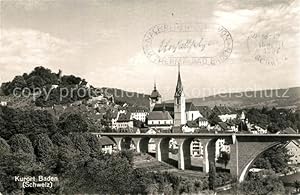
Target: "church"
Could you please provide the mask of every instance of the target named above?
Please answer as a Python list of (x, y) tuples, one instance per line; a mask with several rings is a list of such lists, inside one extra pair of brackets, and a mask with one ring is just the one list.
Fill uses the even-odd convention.
[[(151, 120), (150, 123), (148, 119), (148, 126), (151, 127), (165, 129), (170, 129), (170, 130), (174, 127), (176, 127), (172, 129), (181, 129), (182, 126), (186, 125), (188, 121), (193, 121), (200, 117), (203, 117), (200, 112), (195, 105), (191, 102), (186, 102), (183, 86), (181, 79), (180, 68), (178, 68), (178, 75), (176, 87), (174, 97), (174, 101), (171, 103), (162, 102), (162, 97), (158, 91), (156, 87), (156, 83), (154, 84), (154, 88), (149, 98), (150, 108), (150, 112), (148, 117), (152, 119), (155, 117), (156, 121)], [(165, 124), (166, 117), (171, 118), (172, 120), (172, 124), (168, 123), (168, 125)], [(163, 116), (160, 118), (156, 116)]]

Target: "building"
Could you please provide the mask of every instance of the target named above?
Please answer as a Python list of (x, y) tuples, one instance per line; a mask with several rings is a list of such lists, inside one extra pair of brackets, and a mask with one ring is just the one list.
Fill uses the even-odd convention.
[(216, 159), (219, 157), (221, 152), (231, 153), (230, 152), (230, 145), (226, 144), (226, 143), (225, 139), (218, 139), (215, 144), (216, 148), (216, 152), (215, 155)]
[(171, 129), (173, 125), (173, 119), (169, 113), (168, 111), (151, 111), (148, 116), (148, 120), (147, 125), (151, 128), (162, 130), (171, 130)]
[(0, 104), (2, 106), (7, 106), (7, 102), (5, 101), (1, 101)]
[(117, 129), (120, 130), (130, 129), (133, 128), (133, 121), (130, 116), (131, 116), (131, 113), (129, 112), (125, 112), (127, 113), (123, 113), (119, 114), (118, 119), (117, 119), (115, 124)]
[[(203, 145), (200, 140), (199, 140), (196, 139), (191, 142), (191, 156), (194, 157), (203, 157), (203, 149), (204, 149)], [(221, 152), (231, 153), (230, 152), (230, 145), (226, 144), (225, 139), (218, 139), (215, 144), (216, 144), (216, 151), (215, 155), (216, 159), (219, 157)]]
[(216, 131), (227, 132), (238, 132), (238, 125), (233, 123), (227, 122), (220, 122), (214, 126), (214, 128)]
[(289, 164), (296, 164), (294, 165), (300, 164), (300, 141), (298, 140), (292, 140), (292, 141), (285, 145), (285, 146), (288, 150), (288, 154), (291, 155)]
[(211, 115), (212, 111), (208, 106), (196, 106), (196, 107), (199, 111), (201, 115), (205, 118), (207, 118)]
[[(288, 149), (288, 154), (291, 155), (289, 164), (296, 164), (294, 165), (300, 164), (300, 140), (293, 140), (291, 141), (284, 146)], [(285, 129), (284, 129), (282, 133), (287, 134), (297, 134), (298, 132), (293, 129), (294, 128), (289, 127)]]
[(221, 106), (221, 105), (219, 106), (215, 106), (212, 110), (213, 113), (217, 114), (217, 115), (221, 120), (222, 122), (226, 122), (226, 121), (235, 119), (237, 118), (237, 114), (236, 111), (231, 108), (228, 107), (224, 105), (225, 106)]
[(211, 128), (209, 123), (208, 120), (202, 117), (200, 117), (192, 121), (187, 121), (186, 125), (183, 125), (182, 127), (182, 131), (185, 133), (192, 133), (196, 132), (198, 133), (202, 131), (203, 131), (203, 130), (208, 132)]
[(106, 136), (102, 136), (99, 140), (100, 144), (101, 142), (102, 151), (105, 153), (112, 154), (113, 150), (113, 148), (115, 144), (110, 138)]
[(186, 105), (182, 82), (181, 83), (180, 68), (178, 71), (178, 76), (176, 88), (174, 96), (174, 126), (177, 127), (186, 124)]
[(143, 108), (132, 108), (131, 111), (131, 118), (134, 119), (144, 122), (146, 122), (146, 119), (149, 113), (147, 109)]
[(127, 112), (124, 110), (120, 110), (117, 112), (113, 112), (112, 114), (112, 118), (111, 122), (112, 126), (112, 129), (118, 129), (118, 125), (117, 120), (118, 122), (119, 117), (121, 114), (125, 114)]
[(203, 117), (200, 117), (195, 120), (198, 124), (199, 126), (200, 127), (204, 127), (208, 128), (210, 126), (208, 120), (207, 119)]
[(191, 147), (190, 151), (191, 149), (191, 156), (194, 157), (203, 157), (203, 146), (200, 140), (195, 139), (195, 140), (192, 141), (190, 147)]
[(154, 106), (157, 104), (161, 104), (162, 102), (162, 98), (160, 94), (156, 88), (156, 83), (154, 83), (154, 88), (149, 98), (150, 108), (150, 112), (153, 111)]
[[(151, 153), (155, 153), (156, 151), (156, 144), (155, 139), (151, 138), (150, 140), (149, 138), (148, 147), (148, 152)], [(150, 128), (146, 133), (149, 134), (156, 134), (157, 132), (157, 130), (153, 129)]]
[[(172, 118), (174, 127), (176, 127), (172, 129), (176, 132), (182, 132), (182, 131), (181, 127), (187, 124), (188, 121), (193, 121), (199, 117), (203, 117), (200, 112), (198, 108), (191, 102), (186, 102), (185, 96), (181, 79), (180, 70), (179, 68), (178, 71), (178, 75), (176, 87), (174, 97), (174, 102), (170, 103), (164, 103), (166, 102), (161, 103), (161, 96), (158, 91), (156, 87), (156, 85), (154, 85), (154, 89), (152, 92), (150, 96), (150, 111), (161, 112), (168, 112)], [(147, 123), (150, 124), (151, 126), (151, 123)]]
[(198, 108), (191, 102), (187, 102), (185, 103), (186, 105), (185, 104), (186, 110), (185, 109), (186, 116), (186, 121), (193, 121), (199, 118), (199, 117), (203, 118), (203, 117)]

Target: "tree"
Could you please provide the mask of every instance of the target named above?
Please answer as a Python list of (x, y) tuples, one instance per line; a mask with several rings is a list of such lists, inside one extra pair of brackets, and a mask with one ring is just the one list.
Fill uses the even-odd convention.
[(255, 161), (254, 166), (262, 169), (271, 169), (271, 165), (269, 161), (269, 159), (261, 157), (259, 158)]
[(82, 157), (85, 157), (89, 155), (91, 151), (91, 150), (84, 136), (80, 133), (73, 133), (69, 135), (70, 139), (72, 140), (73, 144), (75, 147), (75, 149), (79, 151)]
[(54, 156), (54, 146), (47, 134), (43, 133), (44, 134), (39, 134), (33, 137), (33, 145), (35, 152), (36, 157), (37, 155), (37, 160), (43, 163), (48, 163), (48, 162), (53, 160)]
[(221, 151), (219, 156), (217, 160), (218, 163), (223, 164), (224, 164), (225, 169), (230, 159), (230, 154), (224, 151)]
[(43, 67), (41, 66), (37, 67), (35, 67), (33, 71), (28, 75), (26, 76), (27, 78), (28, 79), (32, 77), (39, 76), (37, 77), (43, 78), (44, 82), (44, 84), (49, 84), (51, 85), (58, 84), (58, 78), (57, 74), (51, 72), (51, 70)]
[(209, 189), (211, 190), (215, 190), (216, 184), (216, 168), (214, 163), (213, 162), (209, 162), (209, 174), (208, 181)]
[(2, 84), (2, 86), (1, 87), (5, 95), (13, 94), (14, 90), (15, 89), (19, 89), (14, 92), (19, 93), (20, 93), (23, 88), (27, 86), (27, 84), (25, 80), (22, 76), (17, 76), (10, 82)]
[(276, 172), (277, 173), (283, 172), (287, 169), (288, 165), (288, 163), (290, 160), (291, 155), (288, 154), (288, 149), (282, 146), (283, 145), (280, 145), (273, 147), (262, 154), (262, 156), (256, 161), (259, 162), (254, 164), (259, 168), (267, 169), (270, 168)]
[(6, 141), (5, 139), (4, 141), (4, 139), (0, 137), (0, 156), (1, 156), (5, 154), (10, 152), (10, 147)]
[(276, 174), (272, 171), (262, 171), (258, 173), (251, 173), (245, 181), (241, 183), (240, 188), (241, 194), (254, 194), (260, 195), (271, 194), (284, 194), (285, 192), (284, 186), (283, 183)]
[(294, 186), (296, 190), (296, 192), (300, 192), (300, 180), (299, 182), (298, 180), (294, 182)]
[(31, 142), (25, 135), (21, 134), (14, 134), (9, 140), (9, 144), (13, 152), (17, 153), (24, 152), (22, 153), (34, 154), (34, 150)]
[(35, 164), (35, 160), (32, 155), (33, 154), (26, 153), (20, 152), (22, 153), (9, 153), (2, 155), (1, 154), (0, 167), (0, 185), (2, 185), (3, 189), (1, 190), (0, 188), (0, 192), (3, 192), (3, 194), (15, 194), (17, 190), (21, 190), (21, 183), (14, 180), (14, 176), (20, 176), (20, 177), (28, 175), (32, 175), (32, 172), (37, 169), (36, 162)]
[(60, 118), (59, 126), (62, 130), (62, 133), (67, 134), (71, 132), (86, 132), (88, 129), (88, 124), (86, 120), (79, 114), (70, 114), (68, 115)]
[(102, 146), (100, 142), (100, 139), (96, 136), (89, 133), (84, 133), (83, 135), (87, 142), (89, 147), (90, 147), (92, 153), (94, 153), (96, 155), (102, 152)]

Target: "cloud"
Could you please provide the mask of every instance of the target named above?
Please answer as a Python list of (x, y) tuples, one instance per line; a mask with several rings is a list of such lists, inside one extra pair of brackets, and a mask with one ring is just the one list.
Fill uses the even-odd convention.
[(71, 43), (65, 40), (57, 38), (47, 33), (42, 32), (30, 29), (18, 29), (1, 29), (0, 38), (0, 64), (1, 72), (9, 72), (10, 69), (14, 74), (16, 70), (22, 72), (26, 69), (41, 65), (51, 67), (61, 60), (66, 58), (77, 53), (80, 48), (80, 44), (75, 43)]
[[(233, 35), (235, 49), (234, 54), (235, 58), (246, 58), (249, 56), (249, 52), (247, 48), (247, 38), (253, 33), (260, 35), (267, 34), (272, 35), (279, 34), (279, 41), (281, 41), (283, 46), (279, 57), (282, 58), (277, 65), (285, 65), (285, 63), (289, 63), (295, 66), (299, 61), (296, 54), (300, 47), (299, 42), (300, 34), (299, 25), (300, 17), (298, 13), (300, 12), (300, 5), (299, 1), (284, 1), (280, 0), (272, 1), (239, 1), (235, 0), (225, 1), (221, 0), (218, 3), (213, 15), (214, 15), (213, 21), (226, 27)], [(288, 59), (288, 61), (282, 60), (283, 59)]]

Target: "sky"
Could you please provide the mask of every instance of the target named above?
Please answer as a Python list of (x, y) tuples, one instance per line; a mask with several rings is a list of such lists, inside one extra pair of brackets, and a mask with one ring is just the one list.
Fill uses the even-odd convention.
[[(96, 87), (113, 87), (150, 94), (155, 80), (158, 89), (165, 100), (173, 97), (176, 85), (178, 66), (174, 64), (161, 64), (153, 63), (145, 54), (143, 50), (143, 38), (150, 28), (158, 24), (215, 24), (224, 27), (231, 35), (233, 42), (233, 48), (229, 58), (216, 65), (182, 64), (180, 70), (185, 93), (187, 98), (208, 96), (216, 93), (281, 88), (300, 86), (300, 54), (300, 0), (248, 0), (205, 0), (201, 1), (193, 0), (132, 0), (126, 1), (115, 0), (0, 0), (0, 82), (10, 81), (16, 75), (32, 71), (35, 66), (44, 66), (56, 72), (60, 69), (66, 74), (73, 74), (84, 78), (92, 85)], [(177, 33), (170, 35), (173, 40), (181, 36)], [(261, 61), (258, 57), (264, 55), (266, 60)], [(215, 35), (208, 38), (213, 40)], [(264, 46), (258, 47), (261, 42)]]

